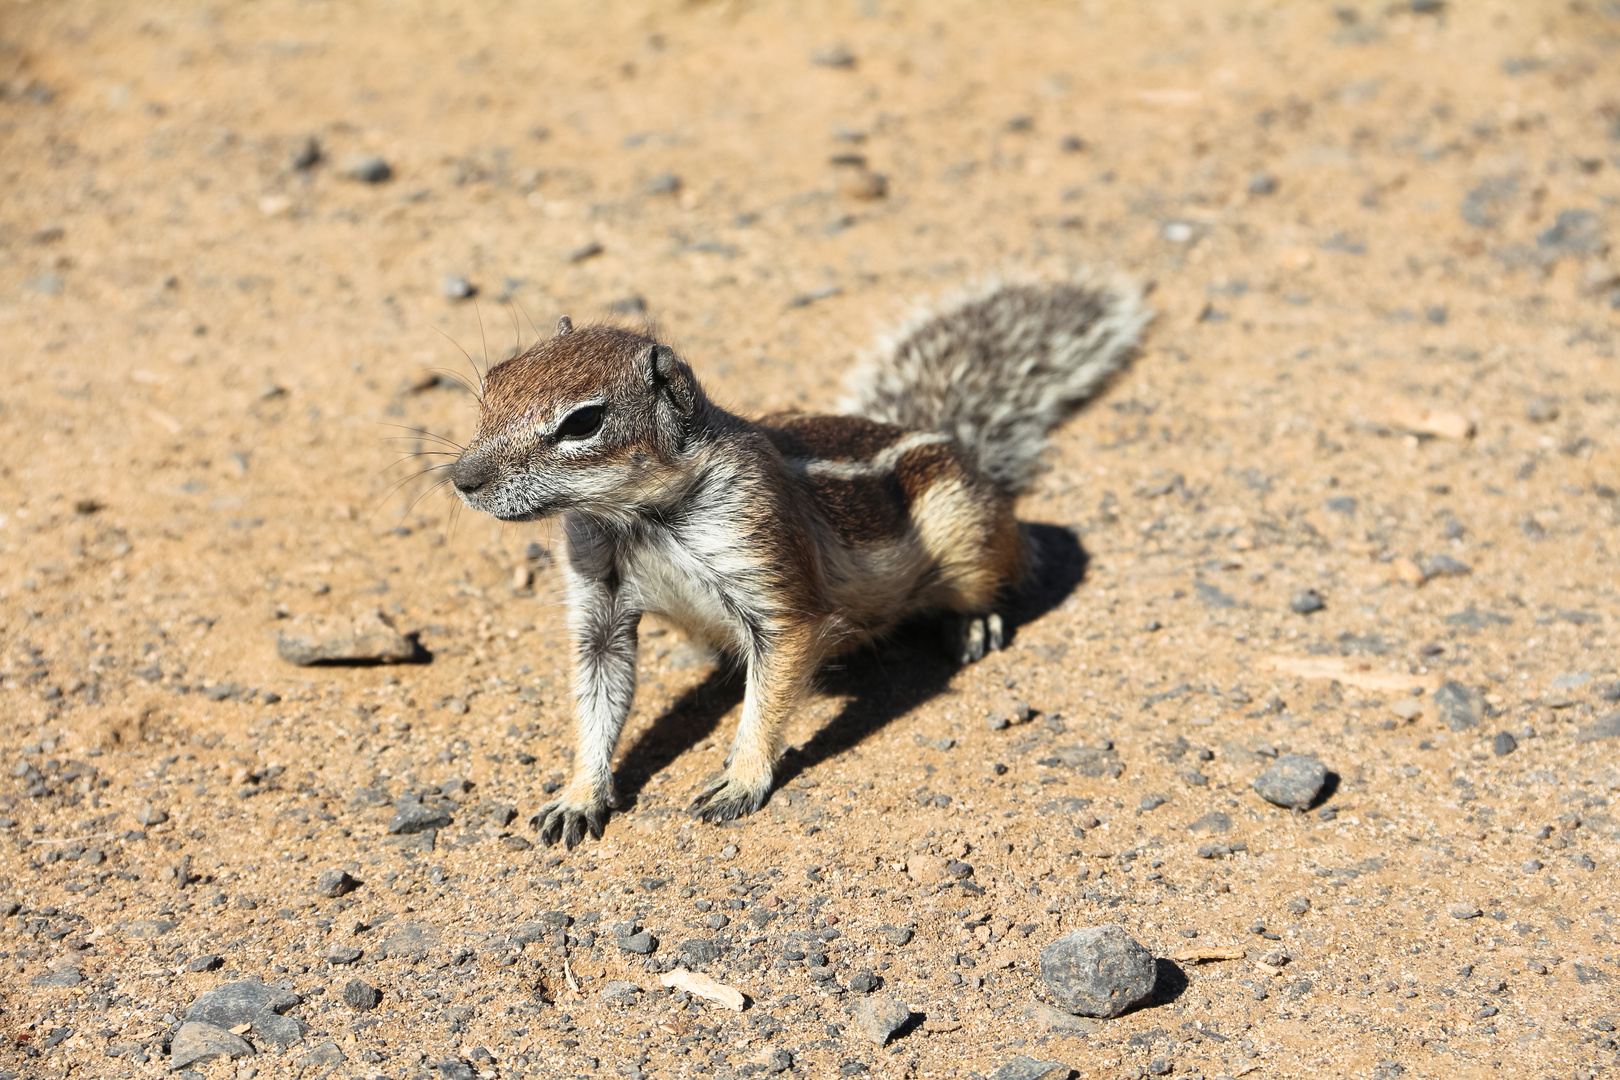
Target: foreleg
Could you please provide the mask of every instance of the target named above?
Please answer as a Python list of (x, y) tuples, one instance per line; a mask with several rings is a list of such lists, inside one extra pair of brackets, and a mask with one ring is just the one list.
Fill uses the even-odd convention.
[(560, 839), (568, 849), (583, 841), (586, 830), (599, 839), (609, 810), (618, 803), (611, 770), (612, 755), (633, 702), (636, 680), (637, 628), (641, 612), (626, 599), (609, 538), (571, 520), (568, 524), (570, 629), (574, 641), (576, 750), (571, 779), (556, 800), (542, 807), (530, 822), (539, 828), (540, 839), (549, 846)]

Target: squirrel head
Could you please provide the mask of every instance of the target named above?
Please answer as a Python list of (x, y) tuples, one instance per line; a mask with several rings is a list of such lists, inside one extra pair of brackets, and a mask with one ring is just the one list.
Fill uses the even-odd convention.
[(554, 337), (490, 369), (485, 378), (477, 431), (449, 472), (454, 486), (467, 505), (507, 521), (538, 520), (570, 509), (610, 517), (662, 507), (680, 487), (684, 461), (708, 404), (689, 366), (670, 348), (642, 334), (602, 324), (575, 329), (564, 316)]

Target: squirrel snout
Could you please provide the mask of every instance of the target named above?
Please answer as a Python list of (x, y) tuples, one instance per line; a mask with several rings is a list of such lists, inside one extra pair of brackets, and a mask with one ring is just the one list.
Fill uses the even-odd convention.
[(487, 485), (495, 477), (496, 467), (488, 459), (463, 455), (450, 469), (451, 480), (458, 491), (464, 494), (472, 494)]

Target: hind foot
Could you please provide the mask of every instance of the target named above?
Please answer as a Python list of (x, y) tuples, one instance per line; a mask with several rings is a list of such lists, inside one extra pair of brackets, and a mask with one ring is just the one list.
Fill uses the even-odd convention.
[(988, 652), (999, 651), (1004, 647), (1005, 639), (1004, 623), (1000, 614), (992, 612), (987, 614), (962, 614), (947, 625), (947, 646), (954, 660), (964, 665), (981, 660)]

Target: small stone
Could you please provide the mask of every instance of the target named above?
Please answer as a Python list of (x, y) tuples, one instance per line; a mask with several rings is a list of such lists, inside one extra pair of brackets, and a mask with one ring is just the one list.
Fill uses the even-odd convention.
[(884, 198), (888, 192), (888, 180), (886, 176), (865, 168), (842, 169), (838, 177), (837, 184), (839, 193), (849, 198), (865, 201), (871, 201)]
[(164, 919), (138, 919), (122, 925), (120, 929), (122, 936), (128, 939), (148, 939), (160, 937), (175, 929), (178, 925), (177, 921)]
[(850, 979), (849, 988), (856, 993), (867, 994), (873, 993), (883, 985), (883, 980), (869, 971), (861, 971)]
[(205, 972), (214, 970), (222, 966), (222, 958), (216, 954), (204, 954), (192, 958), (185, 966), (185, 970), (189, 972)]
[(1072, 931), (1047, 946), (1040, 954), (1041, 979), (1060, 1005), (1075, 1014), (1108, 1018), (1116, 1017), (1151, 996), (1158, 973), (1154, 956), (1116, 924)]
[(655, 951), (657, 944), (657, 938), (645, 931), (615, 937), (615, 943), (621, 950), (640, 955), (648, 955)]
[(440, 291), (446, 298), (454, 300), (462, 300), (471, 298), (476, 295), (477, 289), (464, 275), (451, 273), (444, 276), (440, 283)]
[(150, 804), (142, 804), (134, 815), (138, 824), (147, 827), (164, 823), (170, 819), (167, 812)]
[(644, 991), (638, 985), (622, 980), (609, 980), (600, 992), (601, 999), (611, 1004), (632, 1005), (636, 1004), (638, 997)]
[(1289, 754), (1281, 757), (1254, 781), (1254, 790), (1267, 801), (1279, 806), (1300, 810), (1309, 807), (1325, 787), (1327, 771), (1325, 765), (1316, 758), (1295, 754)]
[(368, 1011), (380, 1004), (383, 996), (380, 990), (357, 977), (348, 981), (344, 986), (342, 993), (345, 1004), (359, 1011)]
[(344, 175), (356, 181), (371, 184), (379, 184), (387, 181), (393, 177), (392, 168), (386, 160), (377, 155), (354, 155), (346, 160), (343, 170)]
[(1526, 873), (1533, 873), (1538, 872), (1543, 868), (1543, 864), (1540, 860), (1534, 859), (1524, 861), (1521, 865), (1521, 870)]
[(396, 835), (407, 835), (420, 833), (445, 827), (453, 823), (453, 817), (448, 811), (438, 805), (412, 802), (403, 804), (389, 821), (387, 829), (388, 833)]
[(682, 180), (672, 172), (663, 172), (651, 178), (644, 187), (647, 194), (656, 196), (677, 194), (682, 186)]
[(1404, 697), (1395, 701), (1390, 707), (1390, 712), (1401, 719), (1410, 722), (1416, 719), (1422, 713), (1422, 705), (1418, 699), (1411, 697)]
[(1560, 414), (1560, 406), (1555, 398), (1544, 396), (1538, 396), (1530, 401), (1526, 406), (1524, 412), (1526, 419), (1533, 423), (1546, 423), (1556, 420)]
[(190, 1005), (185, 1014), (185, 1019), (226, 1029), (253, 1022), (262, 1012), (280, 1013), (300, 1003), (302, 999), (298, 995), (252, 980), (242, 980), (220, 986), (201, 995)]
[(1294, 613), (1304, 615), (1313, 613), (1322, 610), (1325, 606), (1325, 601), (1320, 592), (1314, 589), (1305, 589), (1295, 593), (1290, 602), (1290, 608)]
[(573, 249), (567, 255), (568, 262), (579, 263), (602, 254), (605, 249), (601, 242), (591, 241)]
[(333, 1041), (326, 1041), (314, 1047), (298, 1059), (298, 1065), (302, 1068), (308, 1070), (328, 1069), (344, 1063), (347, 1059), (341, 1049)]
[(1475, 918), (1482, 915), (1481, 909), (1476, 906), (1465, 904), (1456, 904), (1448, 907), (1448, 914), (1455, 919), (1464, 920)]
[(855, 1007), (854, 1019), (864, 1036), (875, 1045), (885, 1046), (891, 1036), (909, 1021), (912, 1012), (908, 1005), (891, 996), (871, 996), (862, 999)]
[(1483, 696), (1476, 690), (1455, 681), (1447, 681), (1436, 692), (1433, 699), (1440, 719), (1450, 730), (1459, 732), (1477, 727), (1483, 715), (1484, 705)]
[(1493, 753), (1499, 757), (1509, 755), (1517, 749), (1518, 743), (1514, 735), (1506, 731), (1499, 731), (1493, 739), (1492, 745)]
[(820, 49), (813, 53), (811, 58), (814, 65), (836, 69), (852, 69), (856, 64), (856, 56), (845, 46), (840, 44), (828, 46)]
[(990, 1080), (1070, 1080), (1075, 1071), (1067, 1065), (1056, 1061), (1041, 1061), (1027, 1055), (1019, 1055), (1004, 1064), (991, 1075)]
[(1011, 722), (1007, 717), (997, 714), (992, 714), (986, 718), (986, 724), (990, 731), (1000, 731), (1005, 730), (1011, 726)]
[(302, 666), (330, 664), (400, 663), (413, 659), (418, 648), (414, 640), (398, 631), (390, 618), (381, 611), (373, 609), (351, 619), (307, 614), (296, 616), (280, 634), (277, 644), (278, 655), (283, 661)]
[(1581, 727), (1575, 732), (1574, 741), (1578, 743), (1585, 743), (1620, 738), (1620, 710), (1608, 714), (1587, 725)]
[(351, 892), (362, 884), (345, 870), (338, 868), (328, 868), (320, 872), (315, 885), (315, 892), (322, 897), (335, 898)]
[(1163, 1058), (1156, 1058), (1151, 1060), (1147, 1067), (1147, 1073), (1151, 1076), (1166, 1076), (1171, 1074), (1173, 1070), (1173, 1064), (1169, 1059)]
[(1423, 563), (1422, 570), (1425, 579), (1431, 579), (1441, 577), (1452, 577), (1469, 575), (1472, 571), (1469, 565), (1447, 554), (1441, 553), (1430, 557)]
[(1273, 175), (1263, 171), (1252, 174), (1248, 182), (1247, 189), (1249, 194), (1257, 196), (1270, 196), (1278, 190), (1278, 179)]
[(294, 153), (289, 162), (291, 168), (295, 171), (307, 171), (319, 163), (323, 157), (322, 149), (317, 139), (313, 136), (307, 136)]
[(171, 1070), (178, 1070), (194, 1064), (225, 1059), (229, 1060), (253, 1055), (254, 1050), (246, 1040), (224, 1028), (206, 1022), (188, 1021), (181, 1024), (173, 1037), (168, 1065)]
[(914, 933), (912, 929), (886, 925), (878, 928), (878, 933), (890, 944), (896, 947), (903, 947), (912, 940)]
[(354, 963), (362, 957), (364, 951), (356, 947), (341, 946), (334, 946), (325, 953), (324, 958), (328, 963), (337, 966), (341, 966)]
[(78, 986), (84, 979), (78, 967), (65, 966), (56, 970), (43, 973), (30, 980), (30, 985), (36, 987), (61, 988), (69, 988)]
[(1044, 1030), (1063, 1035), (1084, 1035), (1096, 1032), (1101, 1025), (1094, 1018), (1077, 1016), (1042, 1002), (1028, 1002), (1023, 1009), (1023, 1015)]

